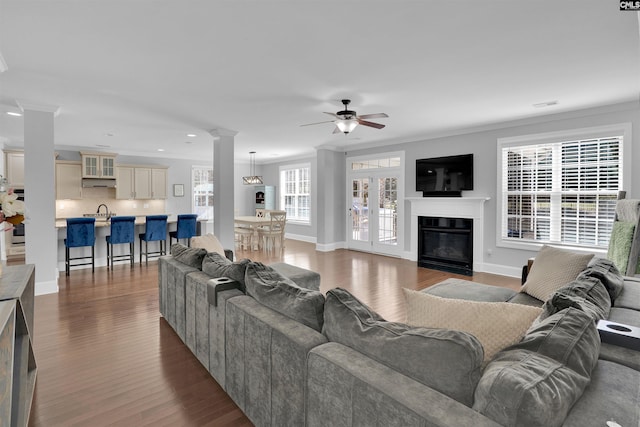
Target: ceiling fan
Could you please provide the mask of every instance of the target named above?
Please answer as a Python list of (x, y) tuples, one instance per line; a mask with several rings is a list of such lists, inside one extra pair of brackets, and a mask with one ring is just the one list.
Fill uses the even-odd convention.
[(365, 120), (365, 119), (378, 118), (385, 118), (389, 115), (382, 113), (359, 115), (353, 110), (348, 110), (348, 105), (352, 102), (348, 99), (340, 100), (344, 106), (344, 110), (334, 113), (324, 112), (324, 113), (335, 117), (335, 120), (326, 121), (301, 125), (302, 126), (307, 126), (333, 122), (336, 126), (333, 133), (342, 133), (347, 134), (355, 129), (357, 125), (361, 125), (371, 127), (378, 129), (383, 129), (385, 125)]

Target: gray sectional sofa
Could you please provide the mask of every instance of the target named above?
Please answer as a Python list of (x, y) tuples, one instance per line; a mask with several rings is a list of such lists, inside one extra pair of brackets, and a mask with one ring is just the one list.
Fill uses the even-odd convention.
[[(640, 425), (640, 352), (624, 348), (601, 348), (596, 321), (603, 317), (640, 326), (640, 281), (622, 277), (607, 262), (594, 262), (574, 281), (561, 288), (546, 303), (507, 289), (454, 280), (425, 290), (433, 295), (473, 300), (522, 302), (542, 307), (542, 313), (519, 343), (506, 348), (486, 364), (481, 343), (471, 334), (447, 329), (419, 328), (386, 321), (342, 288), (331, 289), (324, 297), (318, 290), (316, 279), (299, 278), (299, 285), (281, 273), (292, 273), (289, 268), (276, 269), (246, 260), (234, 263), (220, 256), (187, 248), (159, 260), (159, 289), (161, 314), (208, 371), (256, 426), (461, 426), (534, 425), (605, 426), (608, 420), (624, 426)], [(241, 283), (236, 290), (218, 280), (224, 273)]]

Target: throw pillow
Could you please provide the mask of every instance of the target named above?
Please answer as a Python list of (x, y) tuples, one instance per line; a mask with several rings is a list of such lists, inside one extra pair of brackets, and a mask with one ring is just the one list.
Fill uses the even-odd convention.
[(209, 233), (203, 236), (196, 236), (191, 238), (191, 248), (203, 248), (207, 250), (207, 252), (214, 252), (218, 253), (223, 256), (227, 256), (225, 254), (224, 248), (217, 238), (214, 234)]
[(473, 393), (481, 374), (482, 358), (482, 347), (476, 338), (467, 333), (453, 330), (417, 328), (401, 323), (388, 322), (344, 289), (336, 288), (327, 292), (325, 305), (323, 334), (330, 340), (349, 347), (375, 360), (379, 363), (395, 370), (470, 407), (473, 401)]
[(211, 252), (207, 253), (205, 249), (200, 249), (205, 251), (205, 255), (202, 264), (202, 271), (210, 276), (215, 278), (222, 277), (227, 277), (240, 283), (244, 286), (244, 279), (247, 266), (251, 261), (247, 259), (243, 259), (239, 261), (233, 262), (216, 252)]
[(621, 294), (624, 287), (624, 280), (622, 275), (615, 265), (611, 260), (604, 258), (597, 258), (589, 264), (589, 266), (578, 276), (578, 280), (582, 277), (593, 277), (598, 279), (602, 282), (610, 296), (612, 303)]
[(281, 275), (273, 269), (259, 262), (247, 264), (245, 276), (246, 293), (262, 304), (286, 316), (320, 332), (323, 324), (324, 298), (321, 292), (299, 287), (289, 279)]
[(179, 243), (176, 243), (171, 246), (171, 254), (175, 260), (179, 261), (185, 264), (198, 269), (202, 269), (202, 265), (203, 259), (207, 252), (201, 248), (190, 248)]
[(610, 296), (602, 282), (598, 278), (585, 276), (581, 274), (577, 279), (562, 287), (552, 294), (543, 307), (543, 314), (539, 317), (539, 321), (567, 308), (572, 307), (576, 308), (586, 313), (596, 322), (601, 319), (608, 318), (611, 307), (611, 301)]
[(587, 266), (589, 262), (593, 257), (593, 254), (583, 254), (544, 245), (541, 249), (536, 257), (525, 283), (520, 291), (528, 294), (542, 301), (546, 301), (556, 290), (574, 280)]
[(444, 298), (404, 288), (404, 292), (407, 304), (407, 324), (414, 326), (450, 329), (469, 333), (476, 337), (482, 345), (484, 350), (484, 362), (486, 363), (494, 357), (497, 352), (510, 345), (518, 343), (522, 338), (537, 316), (542, 312), (540, 308), (504, 302), (487, 302)]

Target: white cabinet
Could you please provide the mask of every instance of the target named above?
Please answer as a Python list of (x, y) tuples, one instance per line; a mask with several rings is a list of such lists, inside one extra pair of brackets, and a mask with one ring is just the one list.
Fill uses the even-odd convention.
[(56, 164), (56, 199), (82, 199), (82, 164), (77, 162), (57, 161)]
[(116, 169), (116, 199), (131, 199), (135, 198), (134, 178), (134, 174), (135, 168), (131, 167), (118, 166)]
[(116, 178), (116, 169), (115, 162), (116, 154), (110, 153), (97, 153), (81, 152), (82, 162), (82, 178)]
[(167, 199), (167, 169), (163, 168), (152, 168), (151, 173), (151, 192), (152, 198), (157, 199)]
[(158, 167), (117, 166), (117, 174), (116, 199), (167, 199), (167, 169)]
[(6, 177), (10, 186), (13, 188), (24, 188), (24, 152), (12, 151), (5, 151), (6, 165)]

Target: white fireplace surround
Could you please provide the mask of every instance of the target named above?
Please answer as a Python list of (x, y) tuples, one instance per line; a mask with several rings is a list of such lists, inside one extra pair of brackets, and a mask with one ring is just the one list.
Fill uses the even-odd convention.
[(491, 199), (487, 197), (422, 197), (420, 198), (405, 198), (411, 205), (411, 238), (410, 259), (417, 262), (418, 242), (418, 217), (422, 216), (435, 217), (462, 218), (473, 219), (473, 271), (481, 272), (484, 271), (484, 206), (486, 201)]

